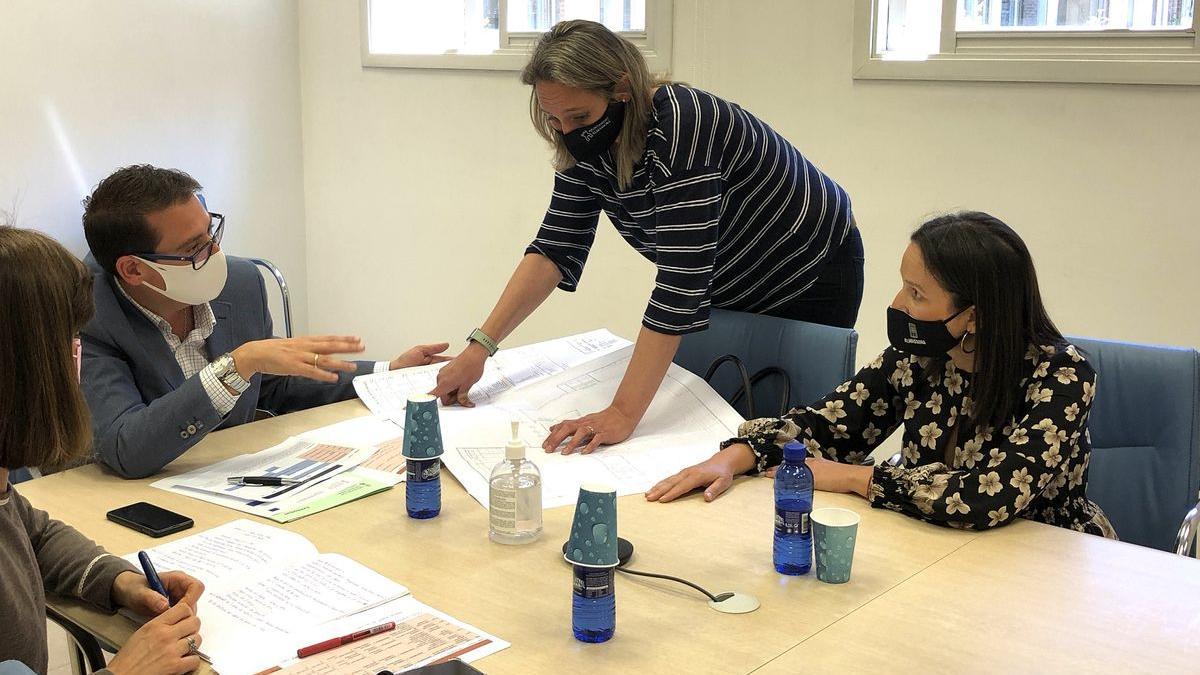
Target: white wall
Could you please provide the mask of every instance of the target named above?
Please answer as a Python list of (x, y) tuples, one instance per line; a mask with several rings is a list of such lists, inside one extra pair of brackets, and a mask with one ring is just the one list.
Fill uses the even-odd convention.
[[(358, 3), (315, 1), (300, 4), (301, 63), (311, 328), (315, 331), (349, 331), (361, 334), (373, 356), (382, 357), (419, 341), (450, 340), (458, 350), (469, 331), (483, 321), (540, 223), (553, 181), (549, 158), (527, 119), (528, 90), (519, 84), (516, 73), (361, 68), (359, 52)], [(510, 341), (515, 344), (606, 326), (626, 335), (635, 333), (652, 283), (654, 270), (607, 226), (602, 229), (577, 294), (557, 293)]]
[[(851, 79), (852, 3), (846, 0), (790, 1), (675, 0), (675, 76), (737, 102), (767, 120), (850, 191), (867, 246), (867, 286), (860, 322), (860, 362), (884, 346), (884, 308), (896, 290), (898, 259), (909, 232), (931, 212), (967, 207), (991, 211), (1019, 229), (1035, 253), (1048, 306), (1067, 333), (1200, 346), (1196, 288), (1200, 288), (1200, 219), (1197, 215), (1195, 158), (1200, 151), (1200, 87), (864, 82)], [(314, 330), (357, 330), (380, 355), (421, 339), (448, 338), (456, 343), (484, 317), (541, 218), (551, 182), (548, 155), (528, 124), (527, 92), (512, 73), (361, 68), (359, 54), (358, 3), (305, 0), (299, 10), (310, 313)], [(604, 226), (578, 293), (556, 295), (513, 339), (522, 342), (604, 325), (629, 336), (636, 331), (654, 270)]]
[(15, 213), (17, 224), (49, 232), (81, 256), (87, 250), (80, 223), (80, 200), (98, 181), (119, 166), (144, 162), (187, 170), (205, 186), (210, 208), (227, 215), (226, 249), (233, 254), (269, 257), (282, 267), (300, 299), (294, 308), (301, 326), (305, 320), (305, 264), (296, 4), (289, 0), (3, 0), (0, 11), (0, 209)]

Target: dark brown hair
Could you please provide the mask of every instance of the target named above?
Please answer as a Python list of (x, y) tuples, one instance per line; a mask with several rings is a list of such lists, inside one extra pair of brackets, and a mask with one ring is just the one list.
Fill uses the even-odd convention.
[(998, 218), (982, 212), (963, 212), (937, 217), (923, 224), (911, 237), (922, 253), (926, 267), (951, 296), (957, 311), (974, 305), (976, 312), (976, 345), (975, 366), (970, 393), (975, 406), (967, 428), (988, 425), (999, 428), (1013, 415), (1024, 394), (1020, 381), (1024, 370), (1022, 361), (1030, 345), (1062, 345), (1065, 339), (1048, 315), (1042, 300), (1031, 254), (1018, 234)]
[(183, 171), (143, 164), (122, 167), (99, 183), (90, 197), (84, 199), (83, 229), (90, 249), (100, 267), (110, 274), (115, 274), (115, 262), (119, 257), (154, 252), (160, 239), (151, 228), (145, 216), (188, 200), (203, 188), (196, 180)]
[(58, 468), (72, 463), (87, 454), (91, 443), (90, 417), (78, 383), (71, 343), (93, 314), (92, 276), (83, 264), (52, 238), (34, 231), (0, 226), (0, 337), (0, 466), (6, 468), (37, 467)]

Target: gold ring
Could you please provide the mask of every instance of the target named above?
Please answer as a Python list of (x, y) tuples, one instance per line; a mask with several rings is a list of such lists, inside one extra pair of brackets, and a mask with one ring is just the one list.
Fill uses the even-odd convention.
[(314, 353), (313, 364), (314, 367), (318, 367), (318, 363), (319, 361), (320, 355), (316, 353)]
[(589, 435), (594, 436), (596, 435), (596, 432), (593, 426), (589, 425), (587, 425), (587, 429), (589, 433)]

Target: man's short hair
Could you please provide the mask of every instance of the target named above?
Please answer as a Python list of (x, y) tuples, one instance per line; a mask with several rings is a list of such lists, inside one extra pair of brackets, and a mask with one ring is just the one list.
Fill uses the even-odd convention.
[(161, 239), (152, 229), (146, 218), (148, 214), (185, 202), (202, 189), (201, 185), (187, 173), (176, 169), (164, 169), (145, 164), (122, 167), (101, 181), (90, 196), (84, 199), (83, 229), (91, 252), (100, 266), (108, 273), (115, 275), (115, 261), (122, 256), (153, 252)]

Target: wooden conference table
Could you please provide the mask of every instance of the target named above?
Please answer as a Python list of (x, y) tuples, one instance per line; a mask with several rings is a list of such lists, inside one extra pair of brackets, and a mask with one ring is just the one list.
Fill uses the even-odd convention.
[[(570, 635), (571, 575), (559, 552), (572, 518), (572, 507), (546, 510), (544, 535), (534, 544), (510, 548), (487, 540), (488, 513), (445, 471), (442, 513), (435, 520), (417, 521), (406, 517), (403, 486), (281, 526), (306, 536), (320, 551), (342, 553), (407, 586), (418, 600), (512, 642), (512, 647), (474, 664), (487, 673), (686, 672), (690, 673), (901, 672), (1122, 671), (1195, 672), (1200, 663), (1200, 561), (1022, 520), (994, 532), (978, 533), (946, 529), (870, 507), (858, 497), (817, 492), (815, 505), (849, 507), (862, 516), (851, 582), (843, 585), (820, 584), (813, 575), (786, 577), (775, 573), (771, 562), (772, 483), (764, 478), (746, 478), (713, 505), (694, 495), (671, 505), (648, 504), (640, 494), (619, 499), (618, 534), (636, 544), (631, 568), (682, 576), (716, 592), (735, 590), (758, 596), (762, 608), (747, 615), (724, 615), (711, 610), (702, 594), (672, 583), (617, 574), (617, 635), (605, 645), (581, 644)], [(149, 487), (153, 479), (126, 482), (91, 465), (28, 482), (18, 489), (34, 503), (120, 555), (188, 535), (249, 515)], [(178, 474), (242, 453), (260, 450), (307, 430), (368, 413), (360, 402), (350, 401), (216, 432), (167, 468)], [(157, 541), (105, 520), (106, 511), (142, 499), (194, 518), (195, 528)], [(124, 616), (103, 614), (71, 601), (54, 599), (52, 605), (111, 648), (123, 644), (134, 627)]]

